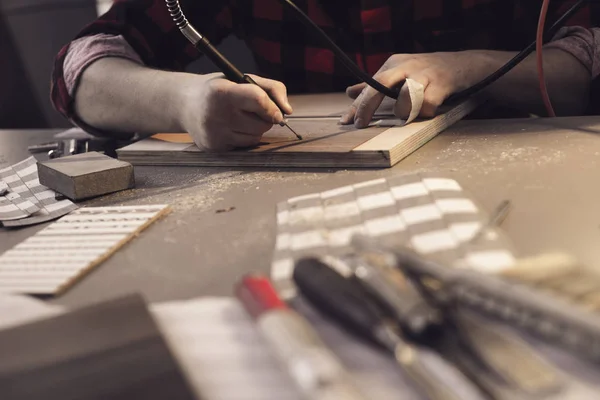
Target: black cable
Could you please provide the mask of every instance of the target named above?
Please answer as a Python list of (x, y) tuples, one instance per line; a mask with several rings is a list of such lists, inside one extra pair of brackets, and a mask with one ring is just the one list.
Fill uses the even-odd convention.
[[(537, 43), (534, 41), (504, 65), (496, 71), (476, 84), (459, 92), (455, 93), (447, 98), (444, 104), (459, 102), (477, 93), (493, 83), (503, 76), (515, 67), (534, 51)], [(551, 39), (565, 22), (585, 4), (587, 0), (579, 0), (556, 21), (548, 30), (544, 35), (544, 43)]]
[[(290, 0), (280, 0), (284, 6), (293, 11), (304, 25), (308, 27), (310, 31), (317, 34), (318, 38), (326, 45), (353, 75), (386, 96), (395, 99), (399, 97), (400, 88), (389, 88), (377, 81), (358, 67), (336, 44), (332, 39), (299, 8)], [(535, 50), (536, 42), (534, 41), (528, 46), (495, 72), (474, 85), (468, 88), (449, 96), (444, 103), (445, 104), (461, 101), (477, 93), (493, 83), (506, 74), (522, 61)], [(560, 17), (547, 31), (544, 36), (545, 42), (551, 38), (565, 22), (583, 6), (587, 0), (579, 0)], [(169, 11), (175, 22), (180, 29), (184, 29), (190, 26), (182, 11), (178, 0), (166, 0)]]
[(309, 30), (317, 34), (318, 38), (332, 51), (353, 75), (370, 86), (387, 96), (396, 99), (398, 98), (400, 90), (397, 88), (389, 88), (375, 80), (356, 65), (319, 26), (312, 21), (309, 17), (290, 0), (280, 0), (284, 7), (286, 7), (293, 11), (299, 18), (302, 23), (309, 28)]
[[(359, 68), (328, 36), (321, 28), (317, 25), (301, 10), (290, 0), (280, 0), (282, 4), (297, 14), (301, 21), (315, 33), (316, 33), (321, 41), (329, 47), (340, 60), (356, 77), (386, 96), (397, 99), (399, 95), (399, 89), (392, 89), (385, 86), (378, 82)], [(490, 85), (506, 74), (527, 57), (535, 48), (536, 42), (534, 41), (503, 66), (493, 73), (476, 84), (468, 88), (449, 96), (443, 104), (457, 102), (471, 96)], [(579, 0), (556, 21), (548, 30), (545, 35), (545, 40), (549, 40), (564, 23), (569, 18), (583, 6), (587, 0)]]

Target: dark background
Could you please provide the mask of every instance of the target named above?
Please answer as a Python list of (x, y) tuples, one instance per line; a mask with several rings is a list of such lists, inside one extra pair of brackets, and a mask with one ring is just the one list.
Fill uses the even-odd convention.
[[(71, 128), (70, 123), (54, 110), (49, 99), (50, 79), (54, 58), (62, 46), (70, 41), (83, 26), (97, 18), (97, 9), (96, 0), (0, 0), (0, 129), (53, 128)], [(245, 72), (255, 72), (254, 62), (250, 53), (244, 44), (234, 38), (230, 38), (219, 46), (221, 51)], [(216, 71), (207, 60), (200, 60), (190, 66), (188, 70), (192, 72), (203, 73)]]

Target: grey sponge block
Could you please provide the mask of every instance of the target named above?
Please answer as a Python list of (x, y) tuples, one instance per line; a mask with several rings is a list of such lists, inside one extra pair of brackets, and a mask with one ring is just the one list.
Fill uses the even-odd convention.
[(133, 166), (127, 162), (121, 161), (97, 152), (88, 152), (42, 162), (38, 162), (38, 170), (39, 180), (41, 184), (65, 196), (74, 201), (82, 200), (131, 188), (135, 185)]

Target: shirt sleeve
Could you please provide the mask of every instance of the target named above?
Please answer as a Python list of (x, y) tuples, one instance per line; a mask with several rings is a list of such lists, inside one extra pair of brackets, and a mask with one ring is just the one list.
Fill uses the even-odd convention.
[(551, 42), (546, 45), (545, 48), (551, 48), (560, 49), (570, 54), (581, 62), (587, 69), (591, 76), (590, 100), (586, 114), (596, 115), (600, 114), (600, 28), (585, 28), (576, 26), (565, 27), (560, 29)]
[[(55, 109), (74, 124), (93, 134), (113, 136), (117, 133), (100, 131), (88, 125), (76, 115), (74, 102), (75, 94), (81, 74), (93, 62), (104, 57), (121, 57), (158, 69), (180, 71), (201, 55), (178, 29), (168, 11), (164, 0), (116, 0), (112, 7), (98, 19), (86, 26), (67, 44), (57, 54), (51, 79), (51, 100)], [(234, 1), (188, 0), (179, 0), (183, 10), (190, 23), (217, 45), (233, 31)]]

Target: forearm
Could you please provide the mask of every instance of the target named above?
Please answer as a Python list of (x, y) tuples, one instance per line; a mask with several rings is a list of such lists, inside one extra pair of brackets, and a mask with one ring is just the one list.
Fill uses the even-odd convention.
[[(591, 75), (587, 68), (578, 60), (570, 54), (559, 49), (545, 49), (544, 54), (544, 73), (548, 91), (556, 116), (581, 115), (585, 111), (588, 101)], [(536, 56), (534, 52), (512, 70), (489, 87), (486, 91), (490, 99), (502, 105), (526, 111), (534, 114), (547, 116), (541, 95), (537, 69)], [(512, 58), (517, 53), (494, 51), (485, 51), (484, 56), (488, 58), (493, 71), (499, 68)]]
[(83, 73), (75, 94), (75, 111), (84, 122), (97, 129), (106, 131), (151, 133), (156, 132), (182, 132), (181, 117), (186, 88), (200, 84), (203, 76), (157, 70), (154, 70), (125, 59), (108, 57), (94, 62)]

